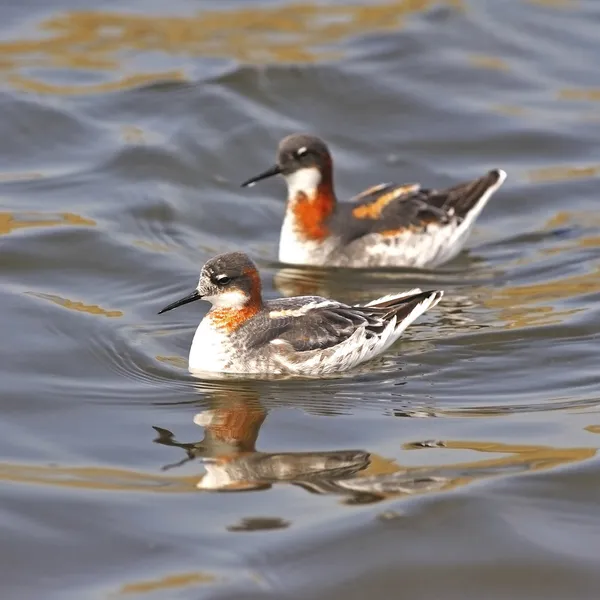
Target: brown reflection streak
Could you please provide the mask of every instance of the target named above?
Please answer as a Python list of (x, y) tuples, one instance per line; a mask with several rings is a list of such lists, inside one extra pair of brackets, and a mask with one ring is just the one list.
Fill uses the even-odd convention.
[(170, 71), (150, 74), (136, 75), (121, 78), (115, 81), (92, 85), (80, 86), (74, 86), (56, 85), (31, 79), (27, 79), (18, 75), (12, 75), (8, 78), (8, 82), (14, 87), (22, 91), (32, 92), (42, 94), (73, 95), (103, 93), (138, 87), (159, 81), (185, 81), (186, 78), (182, 71)]
[(90, 219), (71, 213), (61, 213), (52, 216), (42, 213), (35, 212), (19, 213), (18, 217), (14, 213), (8, 212), (0, 212), (0, 235), (8, 234), (19, 229), (30, 228), (60, 226), (70, 225), (71, 226), (95, 226), (96, 222)]
[[(540, 471), (590, 459), (596, 455), (597, 450), (593, 448), (555, 448), (544, 446), (510, 445), (511, 444), (459, 441), (445, 441), (437, 443), (447, 449), (466, 450), (489, 453), (501, 453), (510, 455), (502, 458), (434, 466), (421, 469), (426, 472), (463, 471), (460, 475), (448, 478), (444, 485), (438, 489), (446, 491), (470, 484), (475, 481), (506, 473)], [(404, 449), (428, 449), (423, 446), (407, 444)], [(474, 471), (473, 475), (468, 474), (470, 470)], [(419, 472), (417, 467), (413, 472)]]
[(509, 116), (513, 116), (518, 117), (527, 116), (529, 111), (524, 107), (516, 105), (501, 104), (492, 106), (492, 110), (497, 113)]
[(528, 0), (531, 4), (535, 4), (550, 8), (564, 9), (573, 8), (580, 0)]
[[(127, 69), (126, 58), (130, 53), (161, 52), (171, 55), (231, 58), (243, 63), (262, 64), (317, 61), (335, 57), (335, 53), (316, 48), (335, 45), (356, 35), (397, 30), (408, 15), (425, 11), (441, 3), (433, 0), (398, 0), (364, 5), (333, 5), (296, 2), (282, 6), (242, 8), (231, 10), (208, 10), (180, 17), (150, 16), (106, 12), (76, 11), (66, 12), (42, 22), (39, 27), (43, 34), (43, 39), (5, 41), (0, 44), (1, 67), (6, 80), (17, 89), (54, 94), (82, 94), (106, 92), (129, 88), (152, 82), (185, 78), (183, 71), (151, 72), (115, 76), (115, 72)], [(45, 69), (78, 69), (110, 74), (111, 80), (93, 84), (63, 85), (24, 76), (20, 70)], [(464, 0), (446, 0), (442, 3), (457, 10), (464, 10)]]
[(123, 585), (119, 592), (121, 594), (136, 594), (151, 593), (163, 590), (172, 590), (186, 588), (203, 584), (212, 583), (217, 579), (213, 575), (200, 572), (192, 572), (166, 576), (159, 579), (138, 582)]
[(7, 182), (26, 181), (40, 179), (44, 177), (43, 173), (35, 172), (0, 172), (0, 182)]
[[(596, 277), (586, 274), (545, 283), (503, 288), (496, 293), (493, 297), (489, 297), (482, 301), (486, 307), (499, 310), (498, 317), (506, 323), (506, 328), (518, 328), (562, 323), (569, 317), (584, 309), (578, 308), (559, 310), (551, 304), (559, 300), (569, 298), (582, 294), (600, 291), (600, 281), (593, 281)], [(540, 302), (548, 302), (546, 306), (530, 306)]]
[(578, 101), (585, 101), (596, 102), (600, 101), (600, 89), (595, 88), (588, 89), (568, 88), (559, 91), (558, 96), (559, 100)]
[[(596, 455), (597, 450), (593, 448), (556, 448), (548, 446), (519, 445), (488, 442), (466, 441), (443, 441), (443, 448), (448, 449), (475, 451), (485, 453), (500, 453), (510, 455), (502, 458), (451, 464), (452, 468), (466, 468), (507, 467), (521, 465), (529, 466), (528, 471), (553, 468), (574, 462), (578, 462), (592, 458)], [(404, 449), (416, 450), (421, 447), (408, 445)], [(438, 469), (444, 466), (439, 464)]]
[(533, 182), (553, 182), (595, 177), (600, 174), (600, 165), (591, 165), (587, 166), (576, 167), (560, 166), (554, 166), (528, 171), (528, 179)]
[[(183, 369), (187, 372), (188, 362), (186, 358), (174, 356), (176, 357), (173, 357), (157, 355), (155, 358), (160, 362)], [(172, 332), (168, 331), (166, 332), (162, 332), (162, 335), (167, 335)], [(161, 335), (161, 332), (160, 332), (155, 335)]]
[(133, 243), (136, 246), (150, 251), (158, 253), (167, 253), (173, 251), (174, 247), (171, 247), (166, 244), (162, 244), (145, 240), (134, 240)]
[[(442, 479), (441, 484), (433, 491), (447, 491), (496, 475), (513, 472), (520, 467), (520, 472), (531, 472), (548, 469), (593, 458), (598, 451), (594, 448), (555, 448), (544, 446), (513, 445), (498, 443), (460, 441), (439, 441), (436, 446), (445, 449), (466, 450), (489, 453), (500, 453), (510, 455), (497, 459), (433, 465), (425, 467), (410, 467), (403, 470), (418, 481), (420, 475), (424, 477), (431, 476)], [(406, 444), (404, 450), (425, 450), (434, 451), (429, 447), (420, 445)], [(459, 476), (444, 476), (444, 472), (449, 473), (457, 471), (462, 472)], [(386, 494), (386, 496), (395, 496), (399, 494)], [(473, 471), (473, 476), (468, 472)]]
[(30, 295), (50, 301), (58, 305), (68, 309), (95, 315), (99, 315), (111, 318), (119, 318), (125, 314), (121, 311), (115, 310), (111, 311), (103, 309), (97, 305), (86, 305), (81, 302), (77, 302), (55, 295), (39, 293), (29, 292)]
[(9, 463), (0, 463), (0, 481), (61, 487), (102, 491), (121, 491), (164, 493), (179, 493), (196, 491), (195, 484), (198, 477), (171, 477), (145, 474), (122, 469), (95, 467), (70, 467), (22, 465)]
[[(571, 211), (563, 210), (556, 213), (550, 217), (543, 226), (542, 229), (546, 230), (550, 230), (570, 224), (589, 228), (591, 227), (596, 228), (600, 227), (600, 213), (589, 211)], [(572, 240), (577, 244), (579, 240)]]
[(469, 59), (472, 65), (478, 68), (482, 68), (490, 70), (501, 71), (507, 71), (510, 69), (509, 64), (497, 57), (485, 55), (471, 55)]

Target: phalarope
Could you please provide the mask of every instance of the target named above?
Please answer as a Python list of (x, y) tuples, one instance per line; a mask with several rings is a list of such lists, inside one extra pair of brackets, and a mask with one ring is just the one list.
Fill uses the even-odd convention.
[(398, 266), (424, 268), (435, 267), (455, 257), (462, 249), (475, 221), (492, 195), (504, 182), (507, 173), (500, 169), (492, 170), (482, 177), (441, 190), (424, 189), (418, 184), (399, 185), (391, 183), (377, 185), (362, 192), (351, 202), (338, 203), (333, 184), (333, 161), (327, 145), (319, 138), (304, 133), (285, 137), (279, 144), (276, 164), (262, 173), (245, 181), (241, 187), (250, 186), (261, 180), (280, 174), (285, 178), (288, 191), (287, 208), (280, 236), (279, 260), (286, 263), (322, 266), (367, 267)]
[(347, 370), (384, 352), (399, 338), (404, 330), (423, 313), (437, 304), (443, 295), (442, 291), (422, 291), (418, 289), (382, 297), (363, 305), (352, 306), (318, 296), (310, 296), (263, 300), (259, 273), (250, 258), (241, 251), (218, 255), (206, 262), (202, 269), (197, 287), (191, 294), (163, 308), (159, 314), (191, 302), (202, 299), (212, 303), (212, 308), (198, 326), (189, 354), (189, 369), (193, 372), (223, 373), (320, 375)]

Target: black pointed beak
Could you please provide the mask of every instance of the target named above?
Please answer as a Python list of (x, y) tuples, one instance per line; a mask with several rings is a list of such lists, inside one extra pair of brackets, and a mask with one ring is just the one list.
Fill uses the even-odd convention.
[(176, 301), (159, 311), (159, 315), (178, 307), (201, 299), (202, 297), (196, 289), (192, 293), (187, 296)]
[(259, 181), (272, 177), (276, 175), (281, 174), (281, 169), (278, 165), (274, 165), (262, 173), (256, 176), (249, 179), (241, 184), (241, 187), (247, 187), (253, 185)]

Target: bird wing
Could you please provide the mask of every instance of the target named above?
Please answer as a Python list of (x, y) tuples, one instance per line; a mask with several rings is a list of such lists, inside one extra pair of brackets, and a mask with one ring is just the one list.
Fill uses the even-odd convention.
[(346, 341), (360, 328), (373, 328), (373, 333), (380, 327), (384, 326), (383, 322), (355, 308), (332, 300), (318, 299), (298, 307), (293, 305), (289, 306), (284, 305), (271, 308), (267, 322), (260, 335), (254, 339), (256, 345), (271, 343), (291, 346), (295, 352), (304, 352), (331, 348)]
[(300, 306), (284, 304), (270, 307), (269, 318), (260, 336), (255, 339), (256, 344), (272, 343), (291, 346), (295, 352), (307, 352), (332, 348), (345, 342), (359, 331), (367, 339), (381, 335), (395, 316), (397, 324), (410, 314), (416, 306), (431, 296), (432, 292), (422, 292), (418, 290), (412, 290), (401, 294), (390, 295), (365, 305), (350, 306), (336, 301), (313, 297), (311, 301)]
[(349, 207), (355, 237), (370, 233), (394, 232), (409, 229), (421, 229), (431, 224), (444, 225), (453, 219), (462, 220), (485, 194), (496, 189), (505, 179), (504, 171), (494, 170), (481, 177), (443, 190), (422, 189), (419, 184), (400, 185), (394, 184), (383, 184), (369, 189), (359, 195)]

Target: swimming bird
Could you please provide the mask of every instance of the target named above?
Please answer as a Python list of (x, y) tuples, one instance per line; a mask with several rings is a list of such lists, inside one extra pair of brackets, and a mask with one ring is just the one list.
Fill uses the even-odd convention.
[(262, 296), (261, 279), (256, 266), (244, 252), (232, 252), (219, 255), (207, 261), (202, 268), (196, 289), (189, 295), (165, 307), (159, 314), (200, 299), (209, 301), (213, 305), (196, 330), (189, 355), (189, 371), (213, 373), (321, 375), (349, 369), (382, 353), (390, 347), (410, 324), (442, 298), (443, 292), (414, 289), (407, 292), (388, 295), (363, 305), (349, 305), (319, 296), (309, 296), (264, 300)]
[(313, 135), (295, 134), (282, 139), (278, 147), (276, 165), (242, 183), (242, 187), (250, 186), (261, 180), (281, 174), (287, 183), (288, 201), (279, 241), (279, 260), (285, 263), (301, 265), (356, 267), (402, 267), (433, 268), (455, 257), (463, 247), (476, 219), (490, 198), (507, 178), (504, 170), (496, 169), (479, 178), (443, 190), (425, 189), (416, 183), (405, 185), (387, 183), (368, 188), (349, 202), (338, 202), (334, 188), (332, 156), (325, 142)]

